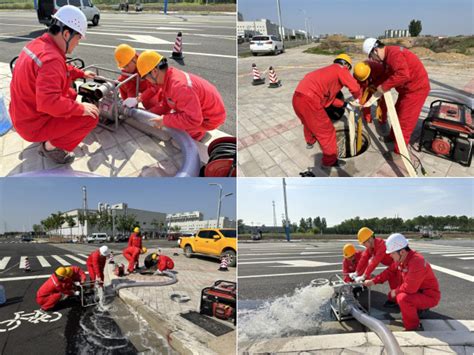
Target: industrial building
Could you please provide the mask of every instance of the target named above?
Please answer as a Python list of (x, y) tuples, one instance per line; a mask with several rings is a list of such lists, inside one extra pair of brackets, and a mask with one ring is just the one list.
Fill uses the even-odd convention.
[(385, 30), (384, 38), (397, 38), (406, 37), (410, 37), (410, 34), (408, 29), (400, 30), (401, 29), (397, 30), (388, 29), (390, 30)]

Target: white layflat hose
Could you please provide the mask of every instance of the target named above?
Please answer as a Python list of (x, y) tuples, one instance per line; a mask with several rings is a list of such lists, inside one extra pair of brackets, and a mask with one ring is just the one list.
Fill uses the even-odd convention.
[(439, 98), (457, 102), (464, 104), (470, 108), (473, 109), (474, 105), (474, 98), (452, 91), (438, 89), (434, 89), (430, 91), (429, 96), (431, 96)]
[(174, 284), (178, 281), (175, 274), (168, 271), (163, 271), (163, 275), (169, 276), (170, 280), (163, 282), (153, 281), (155, 282), (138, 282), (122, 283), (114, 287), (115, 292), (117, 292), (122, 289), (126, 288), (139, 287), (143, 287), (162, 286), (166, 286)]
[(354, 318), (362, 324), (366, 326), (374, 332), (375, 332), (382, 342), (388, 355), (402, 355), (403, 353), (396, 339), (390, 330), (386, 327), (384, 323), (370, 316), (356, 308), (354, 305), (349, 305), (350, 309), (350, 312)]
[[(199, 176), (200, 168), (200, 159), (198, 150), (196, 144), (192, 138), (184, 131), (166, 127), (163, 127), (163, 131), (169, 134), (179, 145), (183, 154), (183, 164), (174, 177), (195, 177)], [(124, 108), (124, 114), (132, 118), (148, 120), (159, 116), (147, 111), (135, 108)]]

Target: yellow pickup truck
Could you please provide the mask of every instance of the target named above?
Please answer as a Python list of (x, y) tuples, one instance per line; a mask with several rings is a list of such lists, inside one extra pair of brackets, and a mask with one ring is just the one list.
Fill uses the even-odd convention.
[(181, 237), (179, 243), (179, 247), (183, 249), (185, 256), (189, 258), (196, 254), (206, 255), (216, 257), (227, 256), (229, 260), (229, 266), (235, 267), (237, 258), (236, 253), (236, 229), (231, 229), (222, 228), (220, 229), (202, 229), (192, 237)]

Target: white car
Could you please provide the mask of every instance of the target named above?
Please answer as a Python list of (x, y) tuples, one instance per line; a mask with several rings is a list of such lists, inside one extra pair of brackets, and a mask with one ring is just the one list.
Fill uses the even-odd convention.
[(93, 233), (93, 234), (87, 237), (87, 243), (95, 243), (93, 242), (105, 243), (108, 239), (108, 237), (106, 233)]
[(97, 26), (99, 24), (100, 16), (100, 12), (98, 8), (89, 0), (38, 0), (36, 7), (39, 22), (48, 26), (50, 25), (52, 18), (51, 16), (59, 10), (63, 6), (67, 5), (71, 5), (75, 6), (81, 10), (84, 14), (86, 16), (87, 20), (91, 22), (93, 26)]
[(284, 48), (283, 43), (280, 38), (272, 35), (270, 36), (256, 36), (252, 37), (250, 44), (250, 49), (253, 55), (255, 56), (260, 53), (271, 53), (275, 55), (279, 53), (284, 53)]

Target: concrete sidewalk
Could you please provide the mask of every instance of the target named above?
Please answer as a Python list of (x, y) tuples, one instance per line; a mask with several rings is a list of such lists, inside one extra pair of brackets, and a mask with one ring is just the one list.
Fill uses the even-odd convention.
[[(74, 151), (76, 158), (73, 163), (67, 166), (56, 164), (41, 156), (37, 152), (39, 144), (27, 142), (18, 135), (13, 128), (6, 134), (0, 137), (0, 176), (10, 176), (22, 173), (50, 170), (56, 171), (58, 176), (74, 174), (73, 172), (89, 174), (106, 177), (171, 177), (175, 175), (183, 163), (183, 157), (178, 145), (169, 137), (165, 141), (147, 135), (131, 126), (121, 123), (117, 131), (113, 132), (98, 126), (82, 141)], [(11, 76), (9, 64), (0, 62), (0, 91), (5, 97), (5, 103), (8, 110), (10, 100), (10, 86)], [(214, 130), (206, 137), (204, 143), (196, 142), (202, 163), (208, 161), (207, 147), (213, 139), (227, 135), (222, 131)]]
[[(309, 72), (332, 63), (334, 57), (302, 53), (305, 49), (314, 45), (291, 48), (277, 56), (262, 56), (238, 59), (238, 76), (239, 124), (238, 128), (239, 146), (239, 176), (271, 176), (275, 177), (298, 176), (300, 172), (310, 170), (317, 176), (360, 176), (393, 177), (407, 175), (404, 165), (400, 157), (391, 153), (394, 143), (386, 144), (379, 141), (379, 137), (388, 133), (387, 127), (379, 127), (378, 123), (365, 124), (364, 131), (370, 140), (370, 144), (366, 152), (356, 157), (345, 159), (346, 165), (340, 168), (324, 169), (320, 168), (322, 155), (317, 143), (313, 149), (307, 149), (303, 134), (303, 128), (292, 107), (292, 96), (299, 81)], [(474, 67), (474, 61), (460, 63), (436, 62), (426, 58), (421, 58), (425, 65), (430, 78), (449, 85), (473, 93), (474, 89), (471, 73)], [(474, 165), (467, 167), (411, 148), (411, 153), (420, 159), (429, 176), (434, 177), (454, 176), (459, 177), (474, 175)], [(283, 86), (275, 89), (268, 88), (268, 77), (265, 85), (251, 86), (252, 63), (255, 63), (261, 72), (273, 66)], [(422, 121), (426, 117), (430, 103), (436, 99), (429, 96), (417, 126), (412, 136), (412, 145), (419, 139)], [(336, 129), (348, 127), (346, 117), (335, 123)], [(361, 55), (352, 59), (354, 63), (366, 59)], [(351, 96), (345, 88), (343, 92), (346, 98)], [(412, 158), (414, 165), (418, 166), (418, 160)], [(432, 89), (441, 88), (431, 83)], [(397, 93), (392, 90), (394, 101)]]
[[(376, 334), (371, 332), (360, 332), (358, 333), (280, 338), (260, 341), (246, 342), (239, 343), (239, 354), (321, 354), (325, 355), (348, 354), (386, 354), (383, 344)], [(474, 353), (474, 321), (442, 320), (422, 320), (425, 331), (415, 332), (394, 331), (393, 333), (399, 344), (404, 354), (422, 355), (435, 354), (459, 354), (470, 355)]]
[[(201, 291), (204, 287), (210, 286), (217, 280), (236, 281), (236, 269), (231, 267), (227, 273), (218, 271), (219, 265), (218, 261), (196, 257), (186, 258), (180, 250), (179, 256), (173, 256), (174, 249), (161, 249), (164, 254), (171, 257), (174, 261), (176, 274), (178, 282), (173, 285), (160, 287), (141, 287), (119, 290), (119, 297), (126, 303), (137, 311), (149, 324), (155, 331), (167, 339), (170, 347), (182, 354), (236, 354), (236, 334), (234, 325), (229, 322), (222, 322), (235, 330), (224, 335), (217, 337), (194, 324), (181, 317), (179, 313), (185, 313), (189, 311), (199, 311)], [(127, 280), (151, 282), (156, 281), (166, 281), (168, 277), (134, 274), (120, 278), (114, 275), (113, 270), (115, 266), (111, 264), (106, 264), (106, 284)], [(191, 299), (187, 302), (181, 303), (173, 301), (169, 296), (174, 293), (185, 294)], [(122, 263), (127, 267), (128, 263), (122, 255), (116, 255), (114, 258), (115, 264)], [(140, 266), (143, 266), (144, 254), (140, 258)]]

